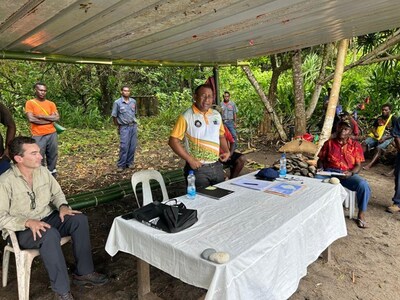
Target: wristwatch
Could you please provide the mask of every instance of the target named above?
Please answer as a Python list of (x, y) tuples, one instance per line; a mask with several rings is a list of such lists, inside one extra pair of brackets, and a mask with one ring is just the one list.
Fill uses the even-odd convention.
[(65, 204), (61, 204), (58, 209), (59, 211), (61, 208), (61, 207), (65, 206), (69, 208), (70, 209), (72, 208), (67, 204), (63, 203)]

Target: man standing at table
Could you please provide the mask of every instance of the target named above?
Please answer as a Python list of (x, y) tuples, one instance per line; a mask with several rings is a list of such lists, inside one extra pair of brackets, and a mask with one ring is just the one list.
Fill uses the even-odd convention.
[(362, 147), (359, 142), (350, 138), (352, 131), (350, 122), (348, 120), (344, 121), (339, 121), (337, 128), (337, 136), (325, 142), (319, 154), (318, 167), (328, 171), (342, 173), (343, 176), (338, 177), (342, 186), (356, 193), (358, 204), (358, 218), (355, 220), (359, 228), (368, 228), (367, 224), (365, 220), (365, 211), (366, 211), (371, 192), (367, 181), (358, 175), (361, 168), (361, 164), (364, 160), (364, 157)]
[(130, 88), (127, 86), (123, 86), (121, 89), (121, 97), (114, 102), (112, 112), (113, 122), (117, 127), (118, 133), (120, 136), (120, 144), (119, 159), (117, 165), (117, 172), (122, 172), (125, 168), (134, 169), (134, 157), (137, 144), (137, 130), (136, 107), (136, 100), (130, 97)]
[(10, 143), (15, 136), (16, 130), (16, 126), (11, 114), (7, 107), (0, 102), (0, 123), (7, 127), (5, 142), (0, 132), (0, 175), (6, 171), (10, 166), (10, 161), (8, 155), (8, 148)]
[[(184, 169), (185, 178), (192, 169), (196, 177), (196, 188), (205, 187), (224, 181), (224, 175), (222, 163), (218, 160), (225, 162), (229, 157), (229, 149), (224, 134), (224, 129), (221, 117), (218, 111), (212, 109), (213, 93), (211, 86), (203, 84), (196, 88), (193, 96), (195, 103), (181, 115), (179, 117), (171, 133), (169, 140), (169, 145), (176, 154), (186, 161)], [(184, 140), (185, 147), (180, 143)], [(219, 154), (221, 147), (223, 153)]]
[(57, 182), (45, 167), (41, 166), (42, 157), (40, 153), (40, 149), (33, 138), (20, 136), (16, 138), (10, 143), (9, 150), (10, 157), (14, 163), (9, 170), (0, 176), (0, 228), (3, 232), (3, 238), (7, 238), (9, 230), (15, 231), (21, 249), (38, 249), (49, 276), (52, 289), (55, 293), (56, 299), (72, 300), (68, 272), (60, 242), (61, 237), (71, 235), (74, 256), (76, 261), (76, 268), (72, 276), (74, 284), (83, 285), (87, 284), (96, 285), (103, 285), (108, 281), (107, 276), (94, 272), (91, 249), (88, 219), (79, 211), (73, 210), (69, 207), (64, 194)]
[(46, 164), (48, 169), (55, 178), (57, 177), (56, 165), (58, 157), (58, 142), (56, 130), (53, 123), (59, 120), (59, 115), (55, 103), (46, 99), (47, 87), (44, 83), (38, 82), (34, 86), (36, 98), (27, 101), (25, 105), (25, 112), (30, 123), (30, 126), (32, 137), (40, 147), (42, 159), (42, 165), (45, 166), (45, 158), (46, 160)]
[(222, 117), (224, 125), (228, 128), (233, 137), (235, 141), (234, 147), (234, 151), (237, 147), (237, 135), (236, 130), (237, 112), (237, 108), (235, 104), (231, 99), (230, 101), (230, 95), (229, 91), (225, 91), (224, 94), (223, 98), (223, 102), (221, 103)]

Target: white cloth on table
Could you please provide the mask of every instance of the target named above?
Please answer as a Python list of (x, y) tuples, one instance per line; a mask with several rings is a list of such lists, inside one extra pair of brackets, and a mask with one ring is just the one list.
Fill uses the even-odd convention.
[[(171, 234), (149, 227), (134, 220), (125, 220), (120, 217), (115, 218), (106, 245), (106, 250), (112, 257), (119, 251), (130, 253), (156, 267), (189, 284), (208, 289), (206, 299), (288, 299), (296, 290), (300, 280), (307, 272), (307, 266), (317, 259), (320, 254), (335, 240), (347, 235), (342, 205), (346, 192), (342, 186), (323, 183), (319, 180), (304, 177), (305, 188), (291, 197), (284, 197), (241, 187), (225, 182), (217, 186), (236, 191), (220, 200), (212, 199), (198, 195), (195, 200), (187, 200), (184, 196), (180, 198), (188, 208), (197, 208), (199, 221), (191, 227), (179, 233)], [(230, 253), (230, 261), (222, 266), (203, 259), (199, 256), (207, 247)], [(254, 174), (246, 174), (247, 178), (254, 178)]]

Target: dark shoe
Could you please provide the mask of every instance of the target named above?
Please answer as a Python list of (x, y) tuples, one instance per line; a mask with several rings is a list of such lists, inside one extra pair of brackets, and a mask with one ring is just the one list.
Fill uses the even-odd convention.
[(135, 167), (133, 164), (131, 165), (130, 165), (126, 168), (132, 169), (136, 168)]
[(74, 300), (73, 296), (72, 296), (71, 292), (67, 292), (69, 293), (61, 294), (63, 295), (56, 293), (55, 294), (55, 298), (53, 299), (60, 300)]
[(108, 279), (106, 275), (95, 272), (89, 274), (80, 276), (75, 274), (72, 275), (73, 279), (73, 283), (77, 285), (86, 285), (86, 284), (99, 286), (102, 285), (103, 285), (108, 282)]

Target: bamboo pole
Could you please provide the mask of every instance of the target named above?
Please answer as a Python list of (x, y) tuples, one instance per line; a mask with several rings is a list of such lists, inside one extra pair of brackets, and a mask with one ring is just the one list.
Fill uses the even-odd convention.
[[(106, 188), (100, 189), (95, 191), (80, 193), (82, 194), (68, 196), (67, 200), (70, 206), (74, 209), (81, 209), (85, 208), (98, 206), (100, 204), (111, 202), (133, 194), (133, 190), (131, 185), (131, 181), (129, 180), (123, 182), (112, 185)], [(164, 181), (167, 186), (181, 182), (184, 182), (185, 178), (184, 178), (182, 170), (173, 170), (162, 174), (164, 179)], [(151, 182), (151, 188), (154, 189), (159, 187), (159, 183), (155, 182)], [(141, 187), (138, 185), (137, 192), (141, 193)]]
[(320, 151), (325, 141), (330, 138), (332, 128), (339, 96), (340, 89), (344, 68), (346, 55), (349, 41), (346, 39), (342, 39), (339, 44), (338, 53), (335, 70), (333, 82), (330, 95), (324, 123), (321, 134), (319, 142), (317, 151), (313, 159), (317, 159), (319, 151)]
[(247, 65), (250, 64), (246, 61), (226, 62), (222, 62), (218, 63), (214, 62), (196, 62), (176, 61), (154, 60), (119, 59), (112, 59), (92, 57), (79, 57), (56, 54), (36, 53), (5, 51), (0, 51), (0, 59), (7, 59), (24, 60), (48, 62), (59, 63), (86, 64), (120, 65), (127, 66), (152, 66), (175, 67), (196, 67), (203, 66), (210, 67), (219, 66), (223, 67)]

